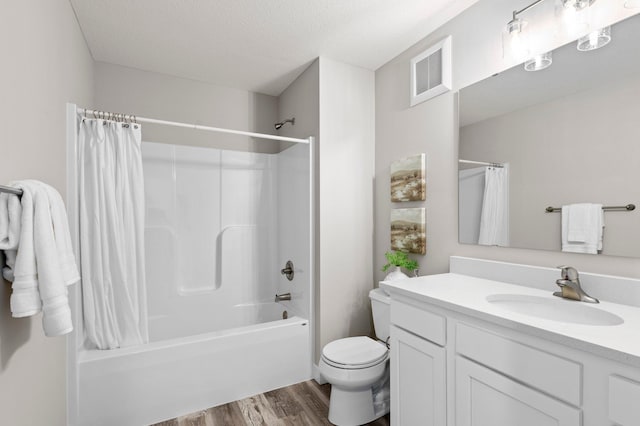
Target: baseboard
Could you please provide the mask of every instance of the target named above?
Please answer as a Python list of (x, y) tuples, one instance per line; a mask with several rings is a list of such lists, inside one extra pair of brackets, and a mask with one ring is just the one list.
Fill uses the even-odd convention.
[(319, 385), (323, 385), (327, 383), (328, 383), (321, 374), (319, 370), (319, 368), (317, 364), (313, 363), (312, 366), (312, 377)]

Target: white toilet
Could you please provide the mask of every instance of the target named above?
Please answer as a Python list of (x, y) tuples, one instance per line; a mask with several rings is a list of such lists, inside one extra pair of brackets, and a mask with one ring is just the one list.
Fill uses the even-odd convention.
[(382, 289), (375, 289), (369, 292), (372, 308), (375, 332), (379, 341), (363, 336), (344, 338), (329, 343), (323, 348), (319, 366), (320, 374), (332, 385), (329, 412), (329, 422), (339, 426), (353, 426), (360, 425), (373, 421), (389, 412), (389, 351), (388, 346), (390, 314), (389, 312), (390, 298)]

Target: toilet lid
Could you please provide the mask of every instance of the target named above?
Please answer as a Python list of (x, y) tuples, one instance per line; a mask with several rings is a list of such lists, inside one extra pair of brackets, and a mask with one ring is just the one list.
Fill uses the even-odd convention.
[(333, 364), (355, 367), (359, 367), (374, 365), (386, 358), (388, 350), (384, 345), (366, 336), (359, 336), (340, 339), (329, 343), (323, 349), (322, 354), (325, 360)]

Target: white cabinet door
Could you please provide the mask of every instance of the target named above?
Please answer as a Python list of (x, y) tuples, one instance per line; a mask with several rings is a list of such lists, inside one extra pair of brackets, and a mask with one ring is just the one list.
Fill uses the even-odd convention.
[(446, 364), (445, 349), (420, 338), (397, 327), (391, 326), (391, 407), (392, 425), (397, 426), (441, 426), (446, 425)]
[(578, 409), (514, 381), (502, 375), (462, 357), (458, 356), (456, 360), (455, 372), (456, 376), (456, 426), (581, 426), (581, 411)]
[(640, 424), (640, 383), (636, 382), (624, 377), (613, 375), (609, 377), (609, 415), (610, 421), (619, 426), (632, 426)]

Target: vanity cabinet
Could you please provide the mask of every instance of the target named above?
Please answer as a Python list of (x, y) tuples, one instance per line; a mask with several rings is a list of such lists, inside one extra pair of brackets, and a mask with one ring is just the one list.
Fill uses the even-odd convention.
[(391, 294), (391, 415), (393, 425), (488, 426), (640, 426), (640, 369), (608, 359), (530, 334), (527, 329), (517, 326), (506, 327), (466, 314)]
[(446, 424), (446, 368), (445, 349), (393, 325), (391, 331), (391, 385), (392, 389), (391, 406), (392, 424), (401, 425), (441, 426)]

